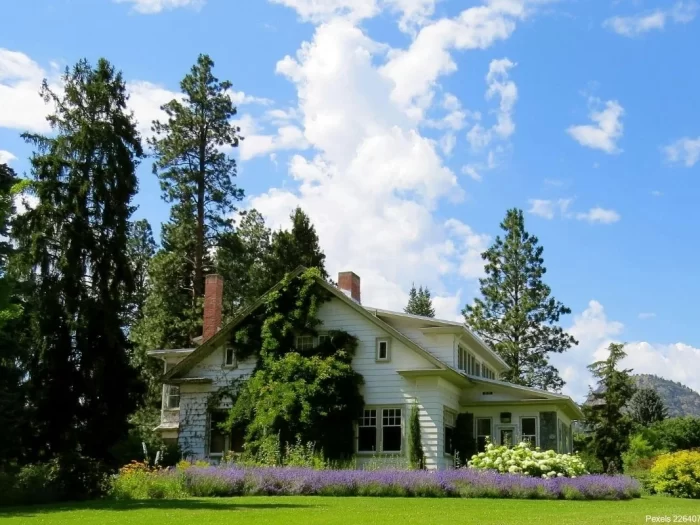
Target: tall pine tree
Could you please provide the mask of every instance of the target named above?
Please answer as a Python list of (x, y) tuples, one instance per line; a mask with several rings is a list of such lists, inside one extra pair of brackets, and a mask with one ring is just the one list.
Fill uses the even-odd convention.
[(668, 415), (667, 409), (662, 399), (655, 389), (651, 388), (639, 388), (630, 400), (628, 408), (632, 419), (638, 424), (647, 427), (659, 421), (666, 419)]
[(578, 342), (558, 325), (561, 316), (572, 311), (551, 296), (551, 289), (542, 281), (546, 270), (542, 256), (543, 249), (537, 238), (526, 232), (522, 210), (510, 209), (500, 226), (504, 233), (504, 238), (498, 236), (493, 244), (481, 257), (486, 261), (485, 270), (486, 276), (480, 279), (481, 298), (476, 298), (473, 305), (468, 305), (463, 311), (466, 323), (497, 351), (512, 369), (504, 375), (506, 380), (521, 385), (559, 391), (564, 384), (556, 368), (549, 364), (549, 353), (563, 353)]
[(206, 55), (200, 55), (191, 70), (181, 82), (182, 98), (173, 100), (162, 107), (168, 118), (166, 122), (153, 122), (154, 137), (149, 140), (156, 159), (153, 169), (160, 180), (164, 199), (173, 204), (169, 222), (163, 226), (161, 248), (149, 268), (152, 290), (145, 304), (146, 318), (138, 330), (146, 339), (138, 342), (153, 348), (168, 348), (190, 346), (192, 338), (201, 334), (201, 306), (204, 288), (204, 275), (215, 268), (211, 257), (221, 236), (232, 230), (236, 202), (242, 199), (244, 193), (232, 182), (237, 173), (236, 162), (227, 152), (242, 140), (239, 128), (230, 123), (236, 111), (229, 94), (231, 82), (218, 80), (213, 74), (214, 62)]
[(136, 167), (143, 153), (133, 118), (126, 107), (127, 95), (124, 80), (108, 61), (101, 59), (95, 68), (83, 59), (63, 75), (63, 93), (53, 92), (45, 80), (41, 92), (45, 100), (51, 102), (56, 111), (47, 118), (54, 132), (49, 136), (25, 134), (24, 138), (36, 148), (31, 163), (32, 184), (39, 202), (37, 206), (17, 219), (14, 233), (18, 243), (20, 259), (27, 273), (27, 279), (36, 285), (31, 337), (33, 356), (29, 371), (30, 403), (36, 428), (34, 451), (48, 457), (77, 452), (96, 459), (109, 460), (111, 446), (127, 434), (127, 417), (136, 407), (141, 389), (137, 373), (129, 362), (129, 343), (122, 328), (125, 306), (123, 298), (134, 290), (133, 275), (128, 256), (129, 219), (133, 210), (131, 200), (137, 190)]
[(634, 382), (630, 375), (631, 369), (618, 369), (620, 363), (626, 356), (623, 344), (610, 343), (609, 348), (609, 355), (606, 360), (593, 363), (588, 367), (591, 372), (598, 382), (598, 389), (590, 391), (588, 403), (583, 407), (586, 422), (592, 434), (591, 445), (594, 453), (602, 463), (605, 473), (617, 473), (622, 471), (622, 453), (626, 450), (633, 425), (632, 420), (625, 412), (625, 406), (633, 396), (635, 392)]
[(431, 294), (428, 288), (420, 286), (418, 291), (413, 284), (409, 294), (409, 300), (404, 310), (408, 314), (430, 317), (435, 317), (435, 311), (432, 304)]

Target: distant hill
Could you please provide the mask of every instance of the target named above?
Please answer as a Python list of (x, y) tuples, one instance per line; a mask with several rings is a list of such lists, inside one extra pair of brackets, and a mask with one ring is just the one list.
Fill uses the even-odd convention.
[(633, 377), (638, 388), (653, 388), (660, 396), (664, 402), (668, 410), (669, 417), (688, 416), (693, 416), (700, 417), (700, 393), (699, 393), (680, 383), (659, 377), (655, 375), (643, 374), (635, 374)]

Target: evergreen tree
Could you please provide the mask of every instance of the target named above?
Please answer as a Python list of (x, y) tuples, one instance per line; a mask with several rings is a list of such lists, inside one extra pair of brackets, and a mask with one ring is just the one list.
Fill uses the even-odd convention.
[(609, 473), (622, 472), (622, 453), (626, 450), (629, 438), (633, 425), (631, 418), (625, 413), (625, 406), (634, 394), (635, 388), (629, 369), (618, 370), (619, 363), (626, 357), (623, 344), (610, 343), (609, 348), (609, 355), (606, 360), (593, 363), (588, 368), (598, 382), (598, 387), (589, 393), (589, 402), (583, 407), (586, 423), (592, 434), (591, 446), (595, 455), (602, 463), (604, 472)]
[(409, 314), (430, 317), (435, 317), (435, 311), (432, 305), (432, 301), (430, 292), (428, 288), (423, 288), (421, 285), (417, 291), (414, 284), (409, 293), (409, 301), (404, 311)]
[(5, 164), (0, 164), (0, 429), (0, 473), (7, 466), (17, 462), (22, 457), (27, 415), (24, 409), (26, 402), (26, 391), (24, 379), (26, 371), (26, 354), (22, 342), (22, 336), (24, 325), (22, 302), (17, 292), (18, 284), (8, 273), (8, 261), (12, 253), (12, 246), (9, 241), (10, 221), (15, 212), (14, 205), (14, 198), (17, 193), (16, 189), (19, 183), (13, 170)]
[(316, 231), (308, 216), (301, 208), (297, 207), (290, 217), (292, 224), (291, 230), (280, 230), (273, 233), (269, 256), (266, 263), (269, 279), (265, 286), (267, 290), (283, 278), (285, 274), (302, 265), (308, 268), (317, 268), (324, 279), (330, 278), (325, 268), (325, 255), (321, 249)]
[(222, 235), (216, 254), (216, 269), (224, 278), (224, 314), (227, 318), (243, 306), (255, 300), (266, 291), (271, 279), (268, 273), (267, 265), (271, 258), (271, 230), (266, 227), (264, 219), (257, 210), (253, 209), (243, 213), (237, 231)]
[(148, 270), (150, 262), (156, 251), (156, 244), (154, 240), (151, 225), (145, 218), (130, 224), (128, 244), (128, 259), (131, 265), (134, 283), (133, 293), (127, 299), (127, 319), (126, 324), (129, 329), (143, 316), (143, 309), (149, 290)]
[(24, 138), (36, 148), (31, 163), (32, 185), (39, 201), (36, 207), (15, 220), (14, 234), (18, 244), (18, 260), (26, 272), (26, 279), (35, 286), (31, 325), (32, 360), (29, 369), (30, 402), (35, 429), (34, 454), (51, 457), (78, 452), (93, 458), (110, 460), (110, 447), (127, 433), (127, 417), (136, 407), (141, 389), (137, 373), (129, 363), (129, 344), (122, 328), (125, 307), (124, 296), (133, 293), (133, 274), (128, 258), (128, 233), (132, 198), (137, 190), (136, 167), (143, 153), (133, 118), (126, 107), (127, 93), (122, 76), (102, 58), (94, 69), (85, 59), (63, 74), (63, 94), (53, 92), (45, 80), (40, 94), (56, 108), (48, 118), (54, 133), (50, 136), (25, 134)]
[(549, 364), (549, 353), (562, 353), (578, 342), (557, 325), (561, 316), (572, 311), (551, 296), (551, 289), (542, 280), (546, 270), (542, 256), (543, 249), (537, 238), (526, 232), (522, 210), (510, 209), (500, 227), (506, 233), (502, 239), (499, 235), (493, 244), (481, 257), (486, 261), (485, 270), (486, 276), (480, 280), (481, 298), (475, 299), (474, 304), (466, 306), (463, 312), (467, 324), (495, 349), (511, 368), (505, 375), (505, 380), (521, 385), (559, 391), (564, 384), (556, 368)]
[(652, 388), (639, 388), (631, 399), (628, 407), (632, 418), (635, 422), (643, 426), (647, 427), (667, 417), (667, 410), (662, 399), (656, 391)]
[(211, 258), (219, 237), (232, 229), (236, 201), (243, 199), (243, 191), (234, 184), (233, 179), (237, 173), (235, 160), (227, 154), (227, 150), (240, 144), (239, 128), (230, 123), (237, 112), (229, 95), (231, 82), (219, 81), (212, 73), (214, 62), (206, 55), (200, 55), (196, 63), (180, 84), (183, 96), (166, 104), (162, 108), (168, 116), (167, 122), (155, 121), (153, 125), (154, 137), (149, 140), (156, 159), (153, 169), (160, 179), (164, 199), (173, 204), (169, 223), (163, 226), (162, 250), (155, 259), (150, 270), (150, 277), (153, 281), (153, 296), (148, 305), (149, 315), (157, 318), (152, 327), (158, 331), (153, 337), (161, 348), (190, 345), (192, 338), (201, 334), (201, 303), (203, 295), (205, 274), (214, 268)]

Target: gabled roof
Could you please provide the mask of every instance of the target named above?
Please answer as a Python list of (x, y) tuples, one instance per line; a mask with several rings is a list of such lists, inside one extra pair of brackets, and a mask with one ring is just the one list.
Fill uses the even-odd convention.
[[(217, 348), (224, 344), (232, 331), (237, 326), (262, 305), (270, 294), (280, 289), (284, 283), (280, 280), (275, 286), (237, 314), (234, 319), (213, 336), (198, 347), (163, 376), (164, 381), (175, 379), (180, 377), (209, 355)], [(357, 312), (363, 317), (376, 325), (393, 337), (426, 359), (438, 369), (444, 369), (449, 368), (445, 364), (397, 330), (356, 302), (340, 290), (323, 279), (317, 277), (316, 280), (319, 285)], [(288, 275), (291, 279), (297, 277), (307, 269), (301, 265)]]
[[(510, 370), (511, 367), (477, 334), (470, 329), (466, 324), (454, 321), (449, 321), (399, 312), (386, 310), (375, 308), (365, 307), (376, 315), (410, 320), (421, 321), (432, 324), (436, 328), (444, 327), (450, 329), (467, 336), (467, 338), (472, 340), (491, 357), (502, 366), (504, 370)], [(432, 328), (426, 328), (425, 331), (429, 332)]]

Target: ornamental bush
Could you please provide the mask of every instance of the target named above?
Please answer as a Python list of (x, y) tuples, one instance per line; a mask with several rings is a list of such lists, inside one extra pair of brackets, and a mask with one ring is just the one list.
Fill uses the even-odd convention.
[(484, 452), (474, 455), (468, 463), (469, 468), (488, 470), (493, 470), (501, 473), (522, 474), (530, 476), (545, 478), (566, 477), (574, 478), (588, 473), (584, 463), (578, 455), (558, 454), (553, 451), (542, 451), (538, 448), (533, 450), (528, 443), (522, 442), (514, 447), (498, 446), (488, 442)]
[(686, 498), (700, 498), (700, 450), (685, 450), (672, 453), (659, 455), (651, 469), (651, 485), (656, 493)]
[(321, 470), (287, 467), (243, 468), (235, 466), (192, 467), (185, 469), (137, 469), (126, 471), (114, 480), (112, 495), (119, 499), (207, 497), (226, 497), (244, 495), (306, 495), (329, 496), (502, 498), (609, 500), (629, 499), (640, 496), (640, 486), (634, 479), (624, 476), (585, 475), (575, 479), (564, 477), (545, 479), (516, 474), (503, 474), (493, 471), (464, 468), (445, 470)]

